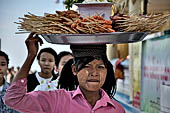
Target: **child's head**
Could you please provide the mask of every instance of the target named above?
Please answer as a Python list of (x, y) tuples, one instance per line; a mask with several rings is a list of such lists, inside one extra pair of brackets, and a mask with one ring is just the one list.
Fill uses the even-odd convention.
[(53, 57), (54, 55), (55, 61), (55, 63), (59, 61), (58, 60), (57, 54), (54, 49), (50, 48), (44, 48), (42, 49), (41, 49), (37, 56), (37, 60), (40, 60), (41, 54), (45, 52), (51, 54)]
[[(89, 79), (100, 79), (100, 80), (98, 88), (101, 87), (106, 91), (111, 98), (112, 98), (115, 90), (116, 85), (116, 81), (114, 75), (114, 73), (112, 65), (108, 60), (106, 53), (107, 48), (105, 44), (100, 44), (102, 45), (71, 45), (70, 48), (72, 51), (74, 57), (74, 61), (73, 66), (75, 67), (75, 71), (73, 69), (73, 73), (78, 75), (77, 76), (81, 75), (80, 72), (80, 71), (87, 75), (87, 82), (88, 80)], [(89, 82), (92, 86), (97, 87), (97, 83)], [(78, 77), (79, 85), (80, 85), (80, 79), (82, 79)], [(85, 85), (88, 86), (88, 83)], [(98, 77), (98, 78), (96, 77), (97, 75)], [(90, 71), (87, 71), (88, 70)]]
[(5, 52), (1, 51), (0, 52), (0, 80), (2, 80), (7, 71), (9, 62), (9, 60), (8, 56)]
[[(106, 55), (106, 45), (92, 45), (88, 46), (79, 45), (81, 46), (76, 45), (72, 45), (71, 47), (72, 53), (73, 51), (74, 60), (68, 61), (68, 63), (66, 63), (61, 73), (61, 77), (59, 81), (60, 88), (64, 88), (68, 90), (73, 90), (75, 87), (75, 85), (78, 85), (86, 90), (93, 91), (97, 91), (101, 87), (105, 90), (110, 97), (113, 98), (114, 93), (116, 84), (116, 79), (115, 81), (114, 73), (112, 65), (108, 60), (107, 56)], [(70, 83), (70, 84), (65, 83), (66, 81)], [(93, 86), (97, 88), (95, 88), (93, 90)], [(72, 66), (72, 70), (71, 72), (71, 68)], [(73, 76), (73, 74), (75, 75), (77, 76)]]
[(57, 53), (51, 48), (44, 48), (42, 49), (41, 49), (37, 56), (37, 59), (41, 69), (41, 72), (47, 75), (53, 73), (53, 71), (56, 65), (57, 59), (58, 61), (57, 57)]
[(72, 53), (71, 53), (67, 51), (63, 51), (59, 53), (58, 56), (58, 62), (56, 63), (57, 69), (57, 70), (59, 74), (59, 76), (61, 72), (63, 67), (67, 62), (68, 61), (73, 58), (73, 57)]

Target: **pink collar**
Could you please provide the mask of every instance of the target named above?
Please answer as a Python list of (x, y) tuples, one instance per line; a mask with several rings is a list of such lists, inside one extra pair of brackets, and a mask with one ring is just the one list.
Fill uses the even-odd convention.
[[(101, 88), (100, 91), (102, 95), (101, 99), (96, 102), (101, 104), (99, 105), (106, 106), (109, 104), (113, 106), (115, 109), (115, 106), (112, 99), (110, 99), (110, 98), (105, 91)], [(81, 91), (79, 85), (77, 88), (73, 93), (72, 97), (74, 100), (75, 97), (80, 95), (81, 96), (85, 99), (84, 96)]]

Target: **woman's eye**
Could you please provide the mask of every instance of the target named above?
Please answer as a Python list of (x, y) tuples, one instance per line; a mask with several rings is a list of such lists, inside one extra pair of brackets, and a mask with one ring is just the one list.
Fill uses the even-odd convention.
[(105, 66), (98, 66), (98, 68), (102, 68), (101, 69), (105, 68)]
[(53, 60), (49, 60), (49, 62), (53, 62)]
[(40, 61), (45, 62), (47, 60), (42, 60)]
[(90, 68), (90, 66), (89, 65), (85, 65), (84, 68)]
[(6, 64), (0, 64), (2, 66), (6, 66)]

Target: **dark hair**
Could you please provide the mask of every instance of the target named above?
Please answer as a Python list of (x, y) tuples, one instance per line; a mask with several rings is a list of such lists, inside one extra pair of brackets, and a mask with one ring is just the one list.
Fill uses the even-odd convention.
[(56, 66), (58, 66), (60, 61), (62, 57), (69, 55), (73, 56), (72, 53), (71, 53), (67, 51), (63, 51), (59, 53), (58, 56), (58, 61), (56, 62)]
[(4, 56), (7, 62), (7, 66), (9, 64), (9, 60), (8, 55), (4, 52), (0, 50), (0, 56)]
[(77, 87), (79, 83), (78, 84), (78, 80), (76, 76), (75, 77), (72, 71), (72, 69), (73, 59), (70, 59), (64, 66), (62, 70), (60, 75), (61, 75), (59, 80), (58, 87), (60, 89), (64, 88), (65, 89), (71, 91), (71, 90), (75, 90)]
[[(72, 90), (76, 89), (77, 85), (78, 87), (78, 82), (77, 77), (73, 75), (71, 65), (73, 64), (75, 65), (77, 70), (79, 71), (88, 63), (94, 60), (95, 58), (91, 56), (87, 57), (84, 57), (74, 58), (74, 62), (73, 63), (73, 59), (69, 60), (64, 66), (62, 70), (60, 79), (59, 80), (59, 84), (58, 88), (63, 88), (67, 90)], [(101, 57), (101, 58), (103, 61), (107, 69), (107, 74), (105, 82), (102, 87), (106, 92), (109, 96), (111, 98), (113, 98), (115, 91), (116, 85), (116, 81), (114, 75), (114, 73), (112, 65), (108, 60), (106, 55), (102, 56)]]
[(17, 69), (20, 70), (20, 66), (17, 66)]
[(44, 48), (42, 49), (41, 49), (37, 56), (37, 60), (40, 60), (40, 55), (44, 52), (45, 52), (49, 53), (53, 55), (55, 59), (55, 65), (57, 61), (58, 63), (57, 53), (55, 52), (56, 51), (51, 48)]

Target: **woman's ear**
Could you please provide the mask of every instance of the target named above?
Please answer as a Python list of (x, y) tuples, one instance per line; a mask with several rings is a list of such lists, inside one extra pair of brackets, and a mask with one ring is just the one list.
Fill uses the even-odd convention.
[(73, 65), (72, 66), (72, 71), (75, 76), (77, 75), (76, 67)]

